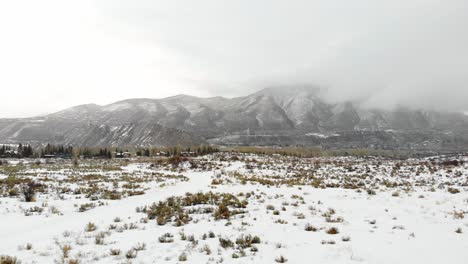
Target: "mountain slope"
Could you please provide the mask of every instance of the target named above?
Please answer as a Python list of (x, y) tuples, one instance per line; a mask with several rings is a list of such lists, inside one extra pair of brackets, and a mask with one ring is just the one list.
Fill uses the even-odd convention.
[[(291, 86), (267, 88), (247, 96), (229, 99), (221, 97), (203, 98), (181, 95), (160, 99), (130, 99), (103, 106), (93, 104), (77, 106), (40, 118), (16, 119), (0, 119), (0, 142), (12, 142), (57, 143), (95, 146), (112, 145), (150, 145), (199, 144), (208, 141), (222, 144), (311, 145), (353, 147), (369, 147), (370, 141), (365, 138), (373, 138), (371, 147), (403, 147), (410, 148), (431, 147), (438, 142), (434, 148), (466, 147), (468, 124), (468, 117), (462, 113), (444, 113), (398, 108), (392, 111), (386, 111), (378, 109), (365, 109), (352, 102), (328, 103), (321, 97), (319, 89), (312, 87)], [(417, 138), (426, 140), (420, 142)], [(419, 132), (420, 136), (413, 136)]]
[(35, 145), (39, 145), (47, 143), (82, 146), (163, 146), (186, 145), (197, 145), (206, 143), (205, 139), (177, 129), (164, 127), (157, 123), (141, 122), (111, 125), (92, 123), (74, 119), (52, 119), (32, 119), (13, 121), (10, 124), (2, 125), (0, 121), (0, 138), (2, 143), (17, 143), (21, 142)]

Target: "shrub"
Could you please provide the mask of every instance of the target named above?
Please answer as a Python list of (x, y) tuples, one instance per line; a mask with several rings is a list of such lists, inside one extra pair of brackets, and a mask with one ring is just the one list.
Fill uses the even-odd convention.
[(16, 188), (12, 188), (8, 190), (8, 194), (10, 197), (14, 197), (18, 195), (19, 193), (18, 189)]
[(86, 204), (81, 204), (78, 210), (80, 212), (84, 212), (94, 208), (95, 207), (97, 206), (93, 203), (84, 203)]
[(35, 198), (36, 192), (39, 187), (41, 187), (41, 185), (31, 181), (32, 182), (27, 183), (23, 188), (23, 192), (24, 198), (26, 202), (35, 202)]
[(261, 239), (257, 236), (246, 235), (246, 236), (243, 235), (237, 239), (236, 242), (236, 243), (240, 249), (243, 249), (248, 248), (252, 246), (252, 244), (257, 244), (261, 243)]
[(146, 244), (144, 243), (138, 243), (137, 245), (132, 248), (136, 251), (141, 251), (146, 249)]
[(166, 220), (164, 216), (162, 215), (158, 215), (156, 219), (158, 225), (162, 225), (161, 226), (166, 224)]
[(283, 256), (281, 256), (277, 258), (274, 260), (278, 263), (286, 263), (288, 260)]
[(104, 245), (104, 243), (105, 233), (102, 232), (100, 233), (99, 234), (95, 236), (95, 244), (98, 245)]
[(261, 241), (260, 237), (256, 236), (254, 236), (251, 241), (252, 244), (260, 244), (261, 242)]
[(457, 188), (449, 187), (447, 188), (449, 189), (447, 189), (449, 193), (454, 194), (456, 194), (460, 192)]
[(277, 221), (276, 219), (274, 223), (283, 224), (287, 224), (289, 223), (285, 220), (281, 219), (277, 219)]
[(61, 246), (60, 247), (62, 255), (62, 258), (65, 259), (69, 257), (70, 252), (72, 248), (70, 245), (66, 244)]
[(194, 213), (213, 213), (212, 207), (202, 207), (195, 209), (185, 207), (192, 207), (196, 205), (214, 205), (218, 207), (214, 214), (215, 219), (228, 219), (231, 215), (236, 214), (243, 213), (243, 211), (237, 210), (232, 211), (227, 207), (245, 208), (247, 204), (246, 200), (241, 202), (235, 195), (227, 193), (215, 194), (217, 193), (208, 192), (210, 193), (198, 193), (194, 194), (188, 193), (184, 196), (170, 197), (165, 201), (161, 201), (158, 203), (154, 203), (143, 211), (147, 213), (148, 219), (156, 219), (159, 225), (165, 225), (166, 223), (174, 221), (176, 226), (180, 226), (188, 223), (191, 219), (189, 214)]
[(106, 191), (102, 194), (102, 198), (104, 199), (113, 200), (120, 200), (122, 198), (122, 194), (119, 192), (115, 190), (111, 190), (113, 191)]
[(20, 261), (15, 257), (5, 255), (1, 255), (3, 256), (0, 256), (0, 264), (19, 264), (22, 262)]
[(220, 204), (214, 215), (215, 219), (216, 220), (225, 219), (229, 219), (231, 215), (231, 214), (228, 207), (224, 204)]
[(305, 231), (311, 232), (310, 231), (314, 232), (318, 231), (316, 230), (318, 229), (310, 224), (306, 224), (305, 229)]
[(344, 236), (343, 238), (342, 236), (342, 241), (345, 242), (349, 242), (351, 240), (349, 236)]
[(339, 231), (336, 227), (332, 227), (328, 229), (327, 229), (326, 233), (331, 235), (335, 235), (339, 233)]
[(220, 245), (221, 247), (226, 249), (227, 248), (234, 247), (234, 243), (229, 239), (227, 238), (219, 238)]
[(40, 214), (42, 213), (44, 209), (41, 207), (35, 206), (30, 208), (24, 211), (26, 217), (27, 216), (33, 215), (33, 213), (37, 213)]
[(333, 245), (337, 243), (333, 240), (331, 240), (325, 241), (327, 240), (322, 240), (321, 244), (322, 244), (326, 245), (324, 244)]
[(185, 260), (186, 262), (188, 258), (186, 253), (185, 252), (181, 254), (178, 258), (178, 260), (184, 262)]
[(49, 207), (49, 212), (53, 214), (61, 215), (62, 214), (58, 208), (54, 206), (50, 206), (52, 207)]
[(297, 213), (294, 215), (298, 218), (296, 219), (304, 219), (307, 217), (302, 213)]
[(205, 253), (207, 255), (211, 255), (212, 252), (209, 246), (208, 245), (204, 245), (201, 249), (200, 251), (201, 253)]
[(96, 230), (97, 230), (97, 226), (94, 223), (90, 222), (86, 225), (85, 230), (87, 232), (92, 232)]
[(137, 257), (137, 251), (133, 250), (135, 249), (129, 249), (131, 250), (127, 251), (126, 255), (125, 255), (127, 259), (133, 259)]
[(121, 254), (121, 250), (119, 249), (110, 249), (110, 255), (113, 256), (117, 256)]
[(465, 213), (464, 211), (458, 211), (460, 212), (454, 211), (453, 216), (454, 214), (454, 219), (464, 219)]
[(170, 233), (165, 233), (164, 235), (159, 237), (159, 242), (162, 243), (170, 243), (174, 242), (174, 239), (172, 234)]
[(211, 183), (213, 185), (219, 185), (223, 183), (224, 182), (220, 179), (213, 179)]
[(345, 220), (341, 217), (327, 217), (325, 220), (326, 222), (331, 223), (340, 223), (344, 221)]
[(178, 155), (170, 157), (167, 161), (168, 163), (169, 164), (173, 166), (173, 167), (177, 167), (183, 162), (189, 160), (186, 158), (182, 158), (182, 157)]

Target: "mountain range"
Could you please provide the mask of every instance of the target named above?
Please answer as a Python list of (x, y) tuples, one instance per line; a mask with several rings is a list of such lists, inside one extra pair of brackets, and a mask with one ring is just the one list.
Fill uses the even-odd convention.
[(181, 95), (160, 99), (130, 99), (103, 106), (92, 104), (76, 106), (59, 112), (39, 117), (15, 119), (0, 119), (0, 143), (27, 143), (38, 145), (49, 143), (85, 146), (159, 146), (212, 144), (227, 145), (258, 145), (279, 146), (294, 145), (317, 146), (328, 148), (426, 149), (433, 150), (451, 150), (468, 149), (468, 117), (465, 113), (442, 112), (418, 110), (400, 107), (393, 110), (371, 109), (362, 107), (359, 103), (347, 101), (336, 103), (330, 103), (323, 99), (318, 88), (293, 86), (267, 88), (246, 96), (234, 98), (215, 97), (203, 98), (185, 95)]

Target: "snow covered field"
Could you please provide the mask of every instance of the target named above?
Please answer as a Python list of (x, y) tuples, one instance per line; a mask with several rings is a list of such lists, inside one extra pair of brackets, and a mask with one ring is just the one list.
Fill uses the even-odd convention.
[[(219, 153), (184, 161), (174, 166), (165, 160), (86, 161), (74, 165), (69, 161), (58, 161), (54, 163), (16, 162), (0, 166), (0, 255), (15, 257), (23, 263), (315, 263), (425, 263), (468, 263), (468, 179), (468, 160), (461, 162), (425, 159), (400, 161), (377, 158), (333, 157), (308, 159), (290, 157)], [(25, 202), (24, 190), (33, 197), (31, 202)]]

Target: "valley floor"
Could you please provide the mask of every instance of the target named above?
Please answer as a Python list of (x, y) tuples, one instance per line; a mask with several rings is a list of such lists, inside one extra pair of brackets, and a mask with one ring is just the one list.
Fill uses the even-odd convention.
[[(374, 158), (320, 158), (312, 159), (234, 154), (214, 154), (185, 161), (176, 166), (159, 161), (147, 160), (84, 162), (76, 166), (65, 161), (49, 164), (19, 163), (0, 167), (0, 255), (15, 257), (23, 263), (285, 263), (425, 263), (466, 263), (468, 257), (468, 197), (468, 164), (444, 165), (440, 161), (419, 160), (397, 161)], [(23, 190), (34, 187), (36, 201), (24, 202)], [(37, 186), (29, 188), (32, 179)]]

